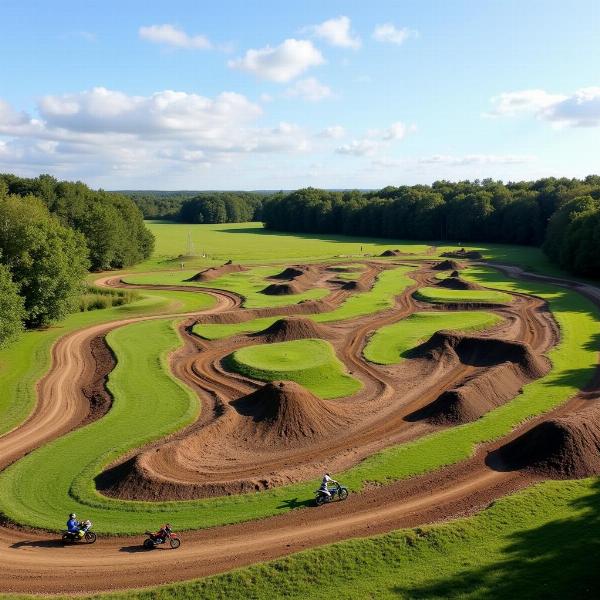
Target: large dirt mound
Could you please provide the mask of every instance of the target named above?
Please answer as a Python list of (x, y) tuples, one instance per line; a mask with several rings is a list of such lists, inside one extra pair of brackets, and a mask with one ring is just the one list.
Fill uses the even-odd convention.
[(596, 405), (568, 416), (550, 419), (542, 422), (493, 453), (501, 460), (503, 468), (511, 470), (530, 470), (548, 477), (560, 479), (571, 478), (582, 478), (600, 474), (600, 405)]
[(369, 290), (371, 286), (370, 286), (368, 282), (361, 279), (357, 280), (354, 280), (343, 282), (342, 289), (350, 291), (360, 292), (364, 292)]
[(261, 293), (268, 295), (292, 295), (299, 294), (305, 291), (305, 288), (293, 281), (287, 283), (274, 283), (269, 285), (262, 290), (261, 289)]
[(477, 251), (467, 251), (463, 248), (457, 251), (453, 251), (442, 253), (442, 256), (450, 258), (454, 258), (475, 260), (479, 260), (483, 259), (483, 255)]
[[(265, 445), (279, 446), (293, 444), (318, 437), (324, 437), (348, 423), (335, 404), (320, 399), (298, 384), (290, 381), (274, 381), (252, 393), (230, 403), (238, 413), (252, 419), (245, 419), (236, 435), (251, 436), (258, 439)], [(245, 430), (242, 434), (241, 429)]]
[(550, 366), (543, 357), (534, 354), (528, 344), (520, 342), (442, 332), (437, 332), (420, 350), (425, 356), (436, 361), (457, 361), (478, 368), (476, 372), (455, 388), (445, 391), (431, 403), (408, 416), (406, 420), (424, 420), (437, 425), (459, 424), (474, 421), (489, 411), (509, 401), (519, 393), (523, 385), (546, 374)]
[(457, 290), (479, 290), (483, 288), (480, 285), (463, 279), (457, 276), (453, 275), (449, 277), (438, 282), (438, 286), (450, 289)]
[(248, 271), (248, 268), (238, 264), (227, 263), (218, 267), (211, 267), (198, 273), (186, 281), (210, 281), (218, 278), (224, 275), (236, 272)]
[(318, 269), (309, 265), (304, 266), (295, 266), (286, 268), (281, 272), (275, 275), (271, 276), (271, 279), (293, 280), (302, 276), (309, 275), (318, 276)]
[(461, 264), (453, 260), (445, 260), (439, 263), (438, 263), (431, 268), (437, 270), (444, 270), (457, 271), (463, 268)]
[(386, 250), (379, 255), (382, 257), (387, 257), (402, 256), (407, 254), (398, 249), (389, 249), (387, 250)]
[(252, 337), (264, 337), (267, 342), (280, 342), (301, 339), (324, 338), (322, 328), (311, 319), (299, 317), (295, 318), (280, 318), (267, 328), (259, 332), (252, 334)]

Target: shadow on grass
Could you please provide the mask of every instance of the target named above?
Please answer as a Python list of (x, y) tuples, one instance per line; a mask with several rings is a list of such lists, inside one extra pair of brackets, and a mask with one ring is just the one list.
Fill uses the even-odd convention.
[(315, 505), (313, 499), (303, 499), (301, 500), (296, 497), (291, 499), (283, 500), (281, 504), (276, 507), (283, 510), (283, 509), (287, 510), (306, 507)]
[(584, 510), (584, 513), (571, 519), (555, 520), (536, 528), (516, 532), (506, 538), (503, 560), (480, 568), (462, 570), (449, 578), (442, 578), (422, 586), (412, 587), (394, 586), (391, 591), (401, 597), (412, 598), (534, 599), (583, 599), (600, 598), (600, 480), (594, 484), (592, 493), (571, 503), (575, 510)]

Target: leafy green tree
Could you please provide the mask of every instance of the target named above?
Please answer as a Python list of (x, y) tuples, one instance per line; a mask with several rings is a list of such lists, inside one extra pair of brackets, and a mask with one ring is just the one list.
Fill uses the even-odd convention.
[(24, 300), (19, 294), (19, 286), (12, 281), (10, 270), (4, 265), (0, 263), (0, 349), (16, 338), (23, 331), (23, 322), (25, 318)]
[(0, 241), (1, 261), (8, 268), (24, 299), (26, 326), (33, 327), (47, 325), (75, 310), (84, 277), (88, 268), (87, 249), (82, 235), (63, 225), (49, 213), (43, 202), (32, 196), (23, 197), (11, 195), (0, 198)]

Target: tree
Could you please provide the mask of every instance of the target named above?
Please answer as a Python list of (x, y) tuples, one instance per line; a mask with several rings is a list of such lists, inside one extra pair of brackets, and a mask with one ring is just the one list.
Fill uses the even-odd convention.
[(0, 348), (5, 346), (19, 335), (23, 329), (23, 323), (25, 316), (24, 300), (19, 294), (19, 286), (12, 281), (10, 270), (4, 265), (0, 263)]

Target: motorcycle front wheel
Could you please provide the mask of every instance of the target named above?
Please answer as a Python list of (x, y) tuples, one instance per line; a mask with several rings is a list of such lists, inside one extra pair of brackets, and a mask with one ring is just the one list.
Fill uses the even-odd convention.
[(340, 500), (345, 500), (348, 496), (348, 490), (345, 488), (341, 488), (338, 493), (338, 496)]
[(97, 539), (97, 535), (93, 532), (86, 532), (85, 535), (85, 539), (86, 543), (90, 544), (95, 543)]
[(170, 545), (172, 549), (175, 549), (179, 547), (181, 543), (181, 542), (179, 539), (175, 538), (171, 538), (170, 541)]

